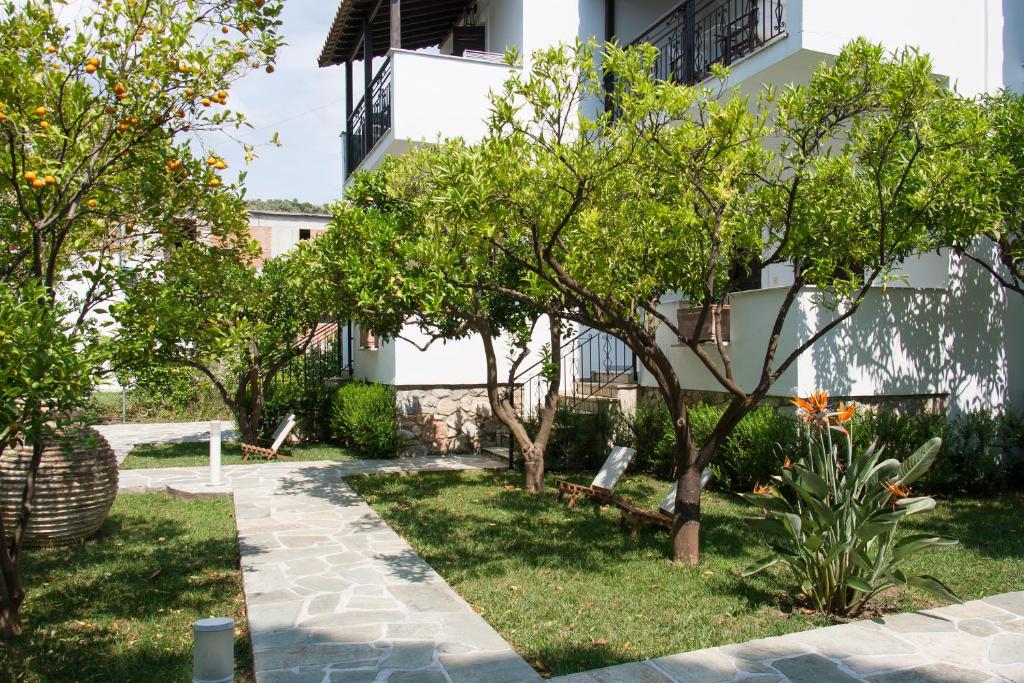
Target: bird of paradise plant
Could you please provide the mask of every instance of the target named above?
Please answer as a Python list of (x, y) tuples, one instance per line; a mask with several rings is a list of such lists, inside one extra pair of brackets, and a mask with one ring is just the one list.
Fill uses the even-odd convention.
[(773, 551), (743, 572), (746, 577), (781, 562), (789, 568), (806, 596), (820, 611), (844, 615), (858, 613), (871, 599), (887, 589), (904, 586), (923, 589), (943, 599), (960, 602), (942, 582), (932, 576), (908, 574), (899, 567), (906, 558), (929, 547), (954, 545), (957, 540), (928, 534), (899, 534), (899, 524), (905, 517), (935, 508), (935, 500), (929, 497), (912, 497), (909, 485), (927, 472), (936, 458), (942, 441), (933, 437), (902, 463), (895, 459), (882, 459), (884, 449), (874, 442), (862, 451), (855, 450), (851, 433), (843, 426), (855, 415), (855, 406), (841, 404), (834, 410), (829, 408), (829, 394), (817, 391), (809, 397), (793, 399), (805, 424), (806, 453), (791, 460), (787, 455), (780, 474), (773, 477), (779, 486), (759, 485), (753, 493), (742, 496), (764, 512), (764, 516), (748, 520), (756, 528), (767, 534)]

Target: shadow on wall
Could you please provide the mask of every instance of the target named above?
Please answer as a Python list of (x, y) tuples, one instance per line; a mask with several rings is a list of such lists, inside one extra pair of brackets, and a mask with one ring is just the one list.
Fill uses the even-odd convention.
[(355, 339), (353, 341), (353, 369), (355, 378), (364, 379), (368, 381), (390, 384), (396, 384), (396, 345), (394, 341), (381, 344), (374, 350), (359, 347), (360, 331), (357, 326), (354, 330)]
[(1002, 0), (1003, 26), (1002, 44), (1003, 52), (1002, 80), (1005, 87), (1019, 93), (1024, 91), (1024, 4), (1017, 0)]
[[(952, 257), (949, 289), (922, 289), (903, 287), (874, 290), (854, 317), (818, 342), (810, 358), (817, 386), (839, 396), (906, 396), (948, 393), (947, 409), (951, 414), (1000, 408), (1012, 397), (1008, 387), (1008, 353), (1013, 353), (1014, 324), (1007, 316), (1006, 292), (994, 286), (989, 275), (973, 264)], [(821, 306), (809, 312), (806, 321), (818, 330), (833, 314)], [(813, 330), (805, 329), (802, 334), (809, 335)]]

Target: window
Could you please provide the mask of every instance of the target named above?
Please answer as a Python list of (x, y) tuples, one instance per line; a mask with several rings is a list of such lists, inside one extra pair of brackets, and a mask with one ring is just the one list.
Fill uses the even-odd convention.
[(305, 241), (311, 239), (311, 229), (305, 228), (299, 230), (299, 241)]

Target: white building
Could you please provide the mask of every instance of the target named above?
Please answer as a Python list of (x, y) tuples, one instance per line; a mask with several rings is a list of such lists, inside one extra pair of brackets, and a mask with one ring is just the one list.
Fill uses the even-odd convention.
[[(860, 35), (893, 49), (913, 45), (932, 55), (936, 70), (964, 95), (1024, 88), (1024, 2), (1011, 0), (864, 0), (858, 3), (815, 0), (342, 0), (319, 61), (321, 66), (344, 65), (348, 112), (343, 134), (346, 180), (356, 169), (373, 169), (386, 157), (441, 138), (459, 136), (471, 141), (482, 137), (489, 108), (488, 92), (500, 86), (510, 72), (499, 56), (513, 45), (522, 54), (557, 43), (590, 38), (653, 42), (661, 51), (657, 75), (691, 83), (703, 79), (711, 62), (731, 64), (731, 81), (745, 90), (806, 80), (816, 65), (836, 55), (843, 44)], [(877, 290), (857, 315), (824, 338), (780, 379), (771, 394), (780, 398), (824, 388), (836, 396), (870, 402), (894, 399), (905, 405), (960, 411), (1024, 404), (1024, 300), (995, 286), (988, 274), (951, 253), (918, 256), (904, 265), (905, 284)], [(482, 353), (477, 339), (419, 350), (403, 341), (355, 352), (355, 375), (409, 389), (479, 385), (483, 378)], [(752, 386), (772, 315), (788, 283), (784, 266), (762, 271), (758, 288), (732, 296), (729, 340), (739, 383)], [(574, 360), (589, 390), (629, 368), (631, 357), (608, 363), (606, 348)], [(689, 350), (676, 345), (666, 329), (664, 341), (694, 392), (722, 391)], [(786, 326), (782, 348), (794, 348), (827, 312), (816, 307), (809, 292)], [(640, 367), (634, 373), (640, 385), (655, 385)], [(671, 316), (681, 303), (667, 296), (664, 311)], [(590, 378), (590, 370), (606, 370), (606, 374)]]
[(299, 242), (312, 239), (326, 231), (331, 216), (319, 214), (290, 213), (249, 209), (249, 235), (260, 244), (262, 254), (259, 262), (276, 257), (294, 248)]

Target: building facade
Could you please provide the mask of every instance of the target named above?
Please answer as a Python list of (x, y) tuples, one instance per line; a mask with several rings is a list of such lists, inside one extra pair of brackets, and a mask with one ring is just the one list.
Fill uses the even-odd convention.
[(261, 250), (260, 263), (285, 253), (293, 248), (300, 242), (312, 239), (326, 231), (330, 218), (326, 215), (277, 212), (250, 209), (248, 213), (249, 217), (249, 231), (252, 239), (259, 243)]
[[(320, 58), (320, 66), (343, 65), (347, 101), (343, 135), (345, 180), (356, 170), (376, 168), (383, 159), (422, 144), (457, 136), (473, 142), (485, 135), (490, 91), (498, 89), (511, 72), (500, 56), (511, 47), (528, 59), (531, 51), (555, 44), (590, 39), (653, 43), (660, 51), (656, 75), (687, 83), (701, 82), (715, 62), (731, 66), (730, 82), (744, 92), (755, 93), (766, 83), (781, 85), (806, 81), (818, 63), (832, 59), (846, 42), (861, 35), (892, 50), (912, 45), (932, 56), (937, 74), (964, 95), (1024, 89), (1024, 2), (1009, 0), (862, 1), (802, 0), (342, 0)], [(892, 402), (907, 409), (952, 411), (997, 410), (1008, 404), (1024, 405), (1024, 300), (997, 287), (987, 273), (951, 252), (915, 256), (902, 265), (904, 279), (873, 291), (860, 312), (823, 338), (784, 374), (771, 393), (774, 400), (819, 389), (866, 403)], [(355, 375), (417, 391), (441, 391), (448, 387), (479, 388), (484, 373), (480, 342), (472, 339), (422, 350), (404, 340), (355, 352)], [(766, 343), (771, 315), (792, 279), (784, 265), (764, 269), (747, 290), (731, 296), (729, 342), (738, 382), (752, 387)], [(625, 354), (609, 365), (601, 350), (596, 361), (583, 357), (570, 359), (581, 374), (571, 380), (613, 397), (605, 383), (654, 387), (654, 381)], [(664, 329), (662, 341), (694, 396), (715, 400), (722, 390), (699, 361)], [(807, 291), (787, 323), (781, 348), (796, 348), (829, 315)], [(661, 303), (666, 316), (685, 315), (686, 302), (668, 295)], [(599, 349), (608, 341), (581, 334)]]

